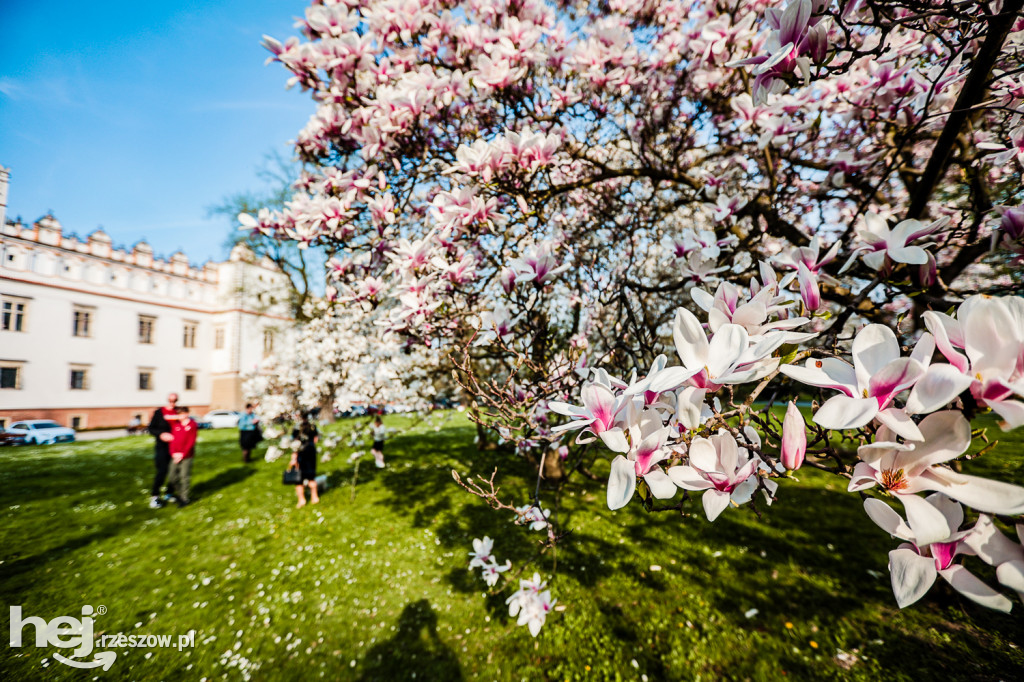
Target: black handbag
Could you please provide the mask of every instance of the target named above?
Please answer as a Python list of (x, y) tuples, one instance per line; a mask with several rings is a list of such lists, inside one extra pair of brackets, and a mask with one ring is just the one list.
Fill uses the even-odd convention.
[(282, 483), (286, 485), (300, 485), (303, 483), (302, 472), (296, 467), (290, 467), (283, 472)]

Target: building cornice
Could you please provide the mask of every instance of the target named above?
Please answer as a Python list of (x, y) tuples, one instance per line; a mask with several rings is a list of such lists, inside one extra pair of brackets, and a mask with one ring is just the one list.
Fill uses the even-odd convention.
[(11, 281), (31, 285), (51, 288), (99, 297), (132, 302), (142, 304), (169, 308), (207, 314), (218, 313), (223, 311), (214, 307), (206, 308), (200, 308), (146, 299), (90, 290), (61, 284), (9, 276), (5, 274), (0, 274), (0, 281)]
[[(27, 248), (51, 251), (59, 255), (71, 256), (83, 260), (91, 260), (114, 266), (123, 266), (127, 268), (136, 268), (151, 274), (164, 276), (204, 284), (216, 284), (219, 280), (219, 272), (212, 280), (203, 276), (204, 270), (211, 265), (218, 266), (223, 262), (209, 261), (202, 266), (193, 266), (189, 264), (188, 269), (197, 271), (199, 275), (182, 274), (160, 268), (125, 260), (119, 260), (106, 256), (101, 256), (90, 252), (67, 248), (61, 245), (49, 244), (18, 235), (6, 234), (0, 234), (0, 243), (8, 240), (18, 242), (23, 248)], [(171, 262), (152, 257), (152, 262), (164, 264), (169, 268), (174, 266)], [(132, 256), (130, 252), (119, 251), (127, 256)], [(81, 244), (87, 244), (87, 242), (77, 242)]]

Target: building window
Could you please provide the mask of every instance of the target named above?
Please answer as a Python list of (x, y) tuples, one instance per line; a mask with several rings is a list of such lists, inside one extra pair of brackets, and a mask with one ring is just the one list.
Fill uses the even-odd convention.
[(139, 344), (153, 344), (153, 333), (155, 321), (155, 317), (143, 316), (139, 315)]
[(6, 364), (0, 366), (0, 389), (14, 389), (16, 390), (21, 388), (21, 365)]
[(215, 341), (214, 345), (215, 349), (223, 349), (225, 346), (225, 329), (222, 327), (217, 327), (215, 330)]
[(88, 369), (83, 367), (73, 367), (70, 372), (70, 389), (75, 390), (84, 390), (88, 389)]
[(151, 370), (140, 370), (138, 374), (138, 389), (144, 391), (153, 390), (153, 375)]
[(18, 298), (8, 297), (4, 297), (0, 306), (0, 329), (7, 331), (13, 331), (20, 332), (25, 330), (25, 318), (27, 306), (27, 300)]
[(91, 337), (91, 319), (92, 311), (86, 308), (76, 306), (73, 312), (73, 336), (78, 337)]
[(199, 323), (189, 321), (184, 323), (183, 332), (183, 348), (195, 348), (196, 344), (196, 338), (197, 324)]
[(274, 332), (271, 330), (264, 330), (263, 339), (263, 349), (265, 355), (272, 353), (274, 348)]
[(185, 375), (184, 386), (185, 391), (192, 391), (197, 390), (197, 374), (193, 371), (186, 371)]
[(85, 428), (87, 423), (86, 415), (71, 415), (70, 418), (70, 428), (77, 430)]

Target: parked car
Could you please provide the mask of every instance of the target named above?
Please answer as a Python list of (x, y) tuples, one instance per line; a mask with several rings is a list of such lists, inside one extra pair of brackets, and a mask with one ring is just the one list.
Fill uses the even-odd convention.
[(10, 432), (0, 428), (0, 446), (24, 445), (26, 441), (24, 435)]
[(61, 426), (52, 420), (28, 420), (12, 423), (8, 428), (8, 432), (24, 436), (26, 444), (51, 444), (61, 442), (74, 442), (76, 433), (73, 429)]
[(204, 415), (201, 421), (210, 423), (210, 428), (216, 429), (223, 428), (237, 428), (241, 413), (236, 411), (228, 410), (215, 410)]

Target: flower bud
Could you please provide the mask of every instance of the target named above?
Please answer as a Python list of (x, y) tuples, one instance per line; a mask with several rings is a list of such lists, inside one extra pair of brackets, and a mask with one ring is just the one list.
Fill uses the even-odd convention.
[(515, 286), (517, 275), (515, 271), (510, 268), (504, 268), (499, 275), (499, 280), (506, 294), (511, 294)]
[(999, 228), (1008, 235), (1012, 240), (1020, 240), (1024, 235), (1024, 207), (1009, 208), (1003, 213)]
[(794, 402), (790, 401), (783, 424), (782, 446), (781, 461), (787, 470), (796, 470), (802, 466), (805, 456), (807, 445), (806, 425), (803, 417)]
[(934, 257), (930, 252), (926, 252), (927, 258), (926, 263), (920, 265), (918, 271), (918, 276), (919, 282), (922, 287), (929, 287), (933, 285), (937, 282), (937, 265)]
[(810, 271), (804, 263), (800, 262), (798, 265), (798, 278), (801, 296), (805, 306), (809, 312), (814, 312), (821, 307), (821, 297), (816, 275)]

